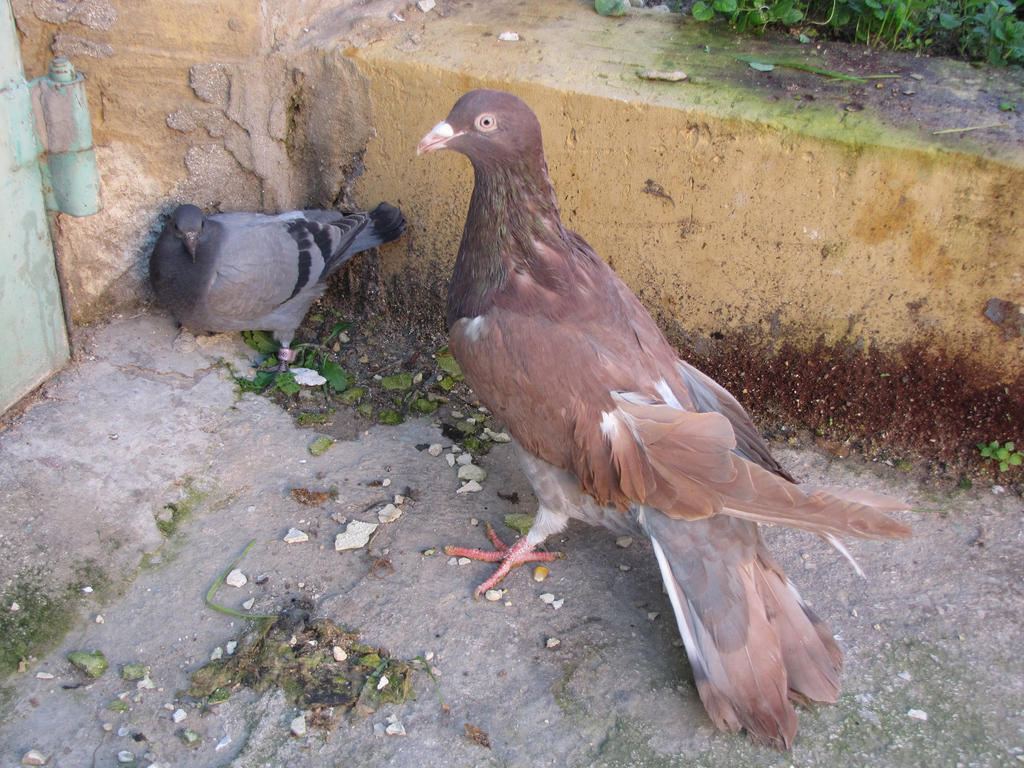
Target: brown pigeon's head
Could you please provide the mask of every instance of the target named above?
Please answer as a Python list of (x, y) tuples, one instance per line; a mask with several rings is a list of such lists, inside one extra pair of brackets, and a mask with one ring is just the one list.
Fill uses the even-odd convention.
[(465, 94), (458, 100), (445, 120), (437, 124), (418, 144), (417, 154), (443, 149), (451, 149), (465, 154), (475, 166), (512, 163), (540, 154), (542, 145), (540, 124), (533, 112), (521, 99), (509, 93), (493, 90), (474, 90)]
[(178, 206), (172, 214), (171, 219), (175, 229), (175, 235), (183, 241), (194, 262), (197, 243), (202, 231), (204, 223), (204, 215), (198, 207), (190, 204)]

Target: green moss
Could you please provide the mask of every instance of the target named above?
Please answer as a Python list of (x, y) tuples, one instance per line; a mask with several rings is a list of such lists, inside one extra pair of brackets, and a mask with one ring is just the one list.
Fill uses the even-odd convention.
[[(75, 605), (72, 599), (72, 587), (65, 591), (55, 591), (45, 586), (42, 572), (36, 569), (16, 577), (11, 585), (0, 596), (0, 605), (5, 609), (0, 611), (0, 674), (8, 674), (17, 670), (20, 662), (32, 656), (38, 656), (55, 646), (60, 638), (70, 629), (76, 617)], [(14, 603), (18, 606), (18, 610), (9, 610)]]
[(195, 480), (190, 477), (186, 477), (183, 482), (183, 498), (177, 502), (166, 504), (155, 516), (156, 524), (161, 533), (166, 537), (173, 535), (181, 524), (190, 518), (197, 508), (210, 494), (198, 488)]

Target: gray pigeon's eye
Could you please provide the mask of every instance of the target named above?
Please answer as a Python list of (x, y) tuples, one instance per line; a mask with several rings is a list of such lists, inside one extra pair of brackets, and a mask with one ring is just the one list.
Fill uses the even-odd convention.
[(496, 118), (490, 113), (485, 113), (477, 117), (475, 123), (477, 128), (482, 131), (487, 132), (494, 130), (496, 128), (497, 124)]

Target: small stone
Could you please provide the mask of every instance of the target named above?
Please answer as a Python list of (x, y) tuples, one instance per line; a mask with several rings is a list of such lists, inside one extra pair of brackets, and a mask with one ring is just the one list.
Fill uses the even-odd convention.
[(482, 491), (482, 487), (478, 481), (474, 480), (471, 480), (463, 484), (460, 488), (456, 490), (456, 494), (473, 493)]
[(187, 714), (185, 710), (181, 708), (177, 708), (172, 714), (172, 719), (174, 723), (179, 723), (183, 721), (187, 718)]
[(456, 463), (461, 467), (470, 464), (472, 461), (472, 454), (468, 453), (460, 453), (456, 459)]
[(378, 523), (369, 523), (353, 520), (347, 526), (344, 532), (337, 534), (335, 541), (335, 550), (340, 551), (360, 548), (366, 545), (370, 536), (378, 527)]
[(389, 503), (378, 512), (378, 518), (381, 524), (391, 523), (401, 517), (403, 511), (393, 504)]
[(928, 721), (928, 715), (925, 711), (918, 709), (913, 709), (913, 708), (907, 711), (907, 716), (913, 719), (921, 721)]
[(294, 367), (289, 370), (294, 376), (295, 382), (301, 385), (313, 387), (322, 385), (326, 383), (327, 379), (313, 369), (298, 367)]
[(199, 744), (201, 740), (201, 736), (197, 732), (190, 728), (186, 728), (181, 733), (181, 739), (186, 746), (194, 746)]
[(105, 672), (108, 667), (108, 662), (101, 651), (84, 652), (83, 651), (68, 653), (67, 659), (70, 663), (83, 672), (91, 678), (95, 679), (99, 677)]
[(147, 675), (140, 680), (136, 683), (136, 688), (139, 690), (152, 690), (156, 688), (156, 685), (152, 679)]
[(496, 443), (507, 443), (511, 442), (511, 437), (505, 432), (495, 432), (488, 427), (484, 427), (483, 433), (492, 441)]
[(225, 583), (229, 586), (238, 588), (246, 584), (248, 580), (244, 573), (239, 569), (236, 568), (229, 572), (229, 573), (225, 579)]
[(443, 452), (443, 448), (442, 444), (438, 443), (434, 443), (429, 446), (427, 450), (428, 454), (435, 457), (439, 456)]
[(648, 612), (647, 615), (647, 619), (650, 621), (654, 621), (659, 617), (660, 613), (658, 612)]
[(149, 670), (146, 665), (137, 663), (126, 664), (121, 667), (121, 678), (125, 680), (138, 680), (145, 676)]
[(618, 566), (619, 570), (623, 572), (627, 572), (631, 570), (631, 566), (627, 564), (621, 564)]
[(86, 594), (90, 594), (94, 591), (92, 587), (90, 586), (84, 586), (86, 587), (82, 587), (82, 592)]
[(225, 748), (230, 744), (232, 740), (229, 735), (225, 735), (218, 743), (215, 747), (215, 751), (219, 751)]
[(306, 736), (307, 730), (307, 726), (304, 714), (299, 714), (290, 722), (290, 731), (293, 736), (298, 737)]
[(419, 0), (416, 4), (419, 9), (424, 13), (426, 13), (430, 11), (434, 8), (436, 4), (435, 0)]
[(102, 614), (97, 614), (94, 620), (95, 624), (104, 624), (105, 620)]
[(513, 41), (519, 41), (519, 36), (516, 32), (512, 31), (502, 31), (498, 36), (498, 40), (508, 42)]
[(387, 675), (382, 674), (379, 679), (376, 688), (378, 691), (382, 690), (388, 686), (390, 682), (390, 680)]
[(455, 454), (449, 453), (445, 455), (446, 462), (450, 468), (455, 466)]
[(476, 465), (467, 463), (460, 467), (458, 471), (458, 479), (465, 481), (474, 481), (481, 484), (487, 476), (487, 472), (483, 468)]
[(399, 494), (395, 494), (393, 501), (394, 504), (399, 506), (405, 503), (406, 499), (406, 496)]
[(217, 646), (210, 655), (210, 661), (215, 661), (221, 659), (223, 656), (223, 647)]
[(550, 604), (553, 609), (557, 610), (561, 608), (564, 603), (564, 598), (559, 598), (558, 600), (553, 600)]
[(472, 561), (470, 558), (466, 557), (459, 557), (457, 561), (458, 565), (467, 565), (471, 563)]
[(46, 680), (51, 680), (55, 678), (54, 674), (42, 671), (38, 671), (35, 676), (37, 679)]
[(630, 536), (621, 536), (616, 539), (616, 545), (621, 548), (627, 548), (631, 546), (633, 542), (633, 538)]
[(133, 763), (135, 760), (135, 756), (133, 752), (126, 750), (122, 750), (117, 753), (117, 760), (119, 763), (126, 764)]
[(485, 599), (492, 602), (496, 602), (502, 599), (502, 590), (496, 589), (490, 589), (485, 592)]
[(544, 593), (539, 596), (540, 600), (546, 604), (551, 604), (555, 600), (555, 596), (551, 593)]
[(308, 541), (310, 537), (306, 533), (293, 527), (288, 530), (283, 539), (284, 543), (299, 543)]
[(12, 602), (9, 608), (10, 611), (15, 612), (20, 611), (21, 607), (17, 602)]
[(242, 603), (242, 607), (246, 610), (251, 610), (255, 602), (255, 598), (250, 598)]
[(906, 671), (902, 671), (896, 676), (905, 681), (909, 681), (913, 678), (910, 673)]
[(21, 763), (22, 765), (31, 766), (43, 766), (47, 764), (48, 758), (43, 753), (36, 749), (31, 749), (22, 756)]
[(560, 644), (560, 639), (552, 637), (547, 639), (545, 644), (547, 649), (552, 649), (558, 647)]
[(385, 735), (386, 725), (383, 723), (375, 723), (373, 726), (373, 732), (375, 737), (382, 737)]
[(447, 565), (458, 565), (458, 560), (456, 557), (452, 556), (453, 557), (449, 557), (447, 561)]
[(543, 582), (548, 577), (549, 573), (549, 569), (544, 566), (536, 566), (533, 572), (533, 580), (536, 582)]
[(386, 478), (381, 481), (381, 486), (386, 488), (390, 486), (392, 482), (390, 478)]
[(113, 731), (113, 723), (106, 722), (101, 725), (101, 729), (105, 732), (108, 733)]
[(348, 656), (345, 650), (339, 646), (334, 646), (332, 649), (332, 655), (335, 661), (340, 662), (345, 661)]
[(470, 523), (472, 526), (476, 527), (480, 524), (478, 519), (474, 517), (475, 518), (471, 518)]
[(406, 736), (406, 732), (403, 724), (396, 719), (395, 721), (388, 724), (385, 729), (385, 734), (393, 736)]
[(238, 644), (236, 640), (232, 640), (225, 643), (225, 652), (229, 655), (233, 655), (236, 649)]

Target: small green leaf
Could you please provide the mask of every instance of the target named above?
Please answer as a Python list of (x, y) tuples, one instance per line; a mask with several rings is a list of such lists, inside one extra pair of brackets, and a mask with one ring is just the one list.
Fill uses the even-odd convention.
[(750, 67), (758, 71), (765, 72), (771, 71), (775, 69), (775, 65), (770, 63), (766, 63), (755, 61), (748, 62)]
[(319, 456), (326, 452), (331, 447), (335, 441), (331, 438), (326, 436), (320, 436), (309, 445), (309, 453), (314, 456)]
[(275, 354), (279, 345), (270, 333), (260, 330), (254, 331), (242, 331), (242, 337), (245, 343), (259, 353), (265, 355)]
[(412, 387), (413, 375), (410, 373), (402, 373), (385, 377), (381, 380), (381, 384), (385, 390), (392, 391), (407, 391)]
[(438, 406), (437, 403), (426, 398), (417, 398), (412, 404), (414, 409), (424, 414), (429, 414), (435, 412)]
[(939, 17), (939, 21), (940, 25), (943, 29), (950, 30), (958, 28), (963, 20), (949, 13), (944, 12), (940, 12)]
[(595, 9), (598, 14), (605, 16), (621, 16), (626, 14), (630, 8), (629, 3), (624, 0), (595, 0)]
[(714, 9), (701, 0), (699, 0), (691, 7), (691, 14), (695, 20), (706, 22), (712, 20), (714, 16)]
[(338, 364), (333, 361), (328, 360), (321, 367), (319, 372), (326, 378), (329, 384), (338, 392), (344, 392), (351, 385), (351, 378)]
[(107, 669), (109, 664), (104, 654), (100, 651), (93, 651), (89, 652), (79, 651), (68, 653), (67, 658), (70, 663), (91, 678), (95, 679), (101, 676)]
[(517, 532), (521, 535), (525, 535), (533, 524), (535, 515), (516, 513), (511, 513), (504, 516), (504, 524)]
[(297, 393), (301, 390), (301, 386), (295, 380), (294, 374), (287, 372), (281, 372), (276, 375), (274, 382), (274, 386), (282, 392), (288, 395), (293, 395)]
[(1017, 106), (1016, 102), (1002, 101), (999, 105), (999, 109), (1004, 112), (1015, 111)]
[(712, 6), (715, 11), (718, 11), (723, 13), (730, 14), (736, 11), (738, 6), (737, 4), (737, 0), (713, 0)]
[(455, 358), (450, 354), (446, 354), (438, 353), (436, 357), (437, 362), (442, 371), (452, 376), (462, 376), (461, 368)]
[(1015, 452), (1009, 457), (1008, 462), (1010, 465), (1017, 466), (1021, 466), (1024, 461), (1024, 456), (1019, 452)]
[(798, 39), (801, 44), (807, 44), (811, 42), (811, 38), (805, 34), (801, 33), (798, 38)]
[(447, 392), (451, 390), (455, 385), (455, 380), (450, 376), (446, 376), (438, 382), (438, 386), (442, 389)]
[(366, 388), (362, 387), (353, 387), (346, 390), (338, 395), (338, 400), (346, 405), (355, 405), (366, 393)]
[(387, 409), (382, 409), (378, 415), (378, 422), (382, 424), (395, 425), (403, 423), (404, 417), (398, 411)]
[(356, 409), (359, 414), (368, 419), (372, 419), (373, 415), (373, 406), (369, 403), (362, 403)]

